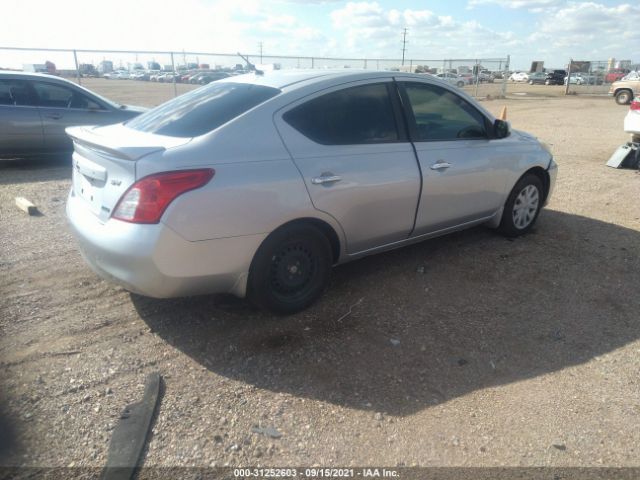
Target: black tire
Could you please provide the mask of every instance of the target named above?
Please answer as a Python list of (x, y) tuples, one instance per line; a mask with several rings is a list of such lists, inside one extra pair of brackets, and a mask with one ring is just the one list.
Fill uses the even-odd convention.
[(632, 92), (629, 90), (619, 90), (615, 95), (615, 100), (617, 104), (621, 105), (625, 105), (630, 104), (631, 100), (632, 100), (633, 96)]
[(533, 80), (529, 80), (528, 84), (529, 83), (531, 85), (535, 84), (534, 83)]
[[(540, 179), (537, 175), (529, 173), (523, 176), (515, 185), (506, 201), (499, 229), (502, 234), (508, 237), (516, 237), (525, 234), (530, 231), (536, 221), (542, 207), (544, 200), (544, 192), (543, 185)], [(529, 223), (524, 226), (518, 226), (514, 219), (516, 203), (520, 194), (529, 187), (535, 187), (537, 190), (537, 206), (534, 212), (530, 212), (527, 216), (531, 217)]]
[(315, 226), (307, 224), (300, 224), (283, 227), (275, 231), (265, 240), (256, 253), (250, 268), (247, 291), (248, 298), (257, 306), (279, 314), (291, 314), (307, 308), (322, 294), (328, 282), (333, 261), (331, 245), (326, 236)]

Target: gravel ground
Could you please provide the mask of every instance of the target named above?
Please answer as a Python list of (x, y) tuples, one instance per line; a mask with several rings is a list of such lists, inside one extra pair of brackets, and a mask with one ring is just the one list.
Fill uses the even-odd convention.
[[(284, 318), (270, 316), (231, 296), (155, 300), (132, 295), (97, 278), (81, 259), (65, 221), (64, 202), (71, 182), (68, 161), (6, 162), (0, 166), (0, 385), (14, 435), (11, 452), (1, 461), (5, 465), (54, 466), (103, 466), (111, 434), (124, 406), (141, 398), (146, 374), (158, 370), (164, 378), (164, 392), (145, 456), (145, 466), (286, 465), (355, 466), (359, 465), (516, 466), (640, 466), (640, 325), (638, 321), (640, 274), (640, 177), (637, 172), (606, 168), (604, 164), (615, 148), (627, 139), (621, 128), (626, 109), (605, 98), (532, 98), (484, 102), (496, 114), (506, 103), (513, 126), (532, 132), (552, 145), (560, 168), (555, 194), (531, 235), (510, 241), (482, 227), (361, 260), (335, 269), (331, 285), (321, 301), (303, 313)], [(12, 204), (18, 194), (37, 203), (43, 215), (29, 218)], [(254, 427), (274, 427), (282, 436), (275, 439), (252, 431)]]

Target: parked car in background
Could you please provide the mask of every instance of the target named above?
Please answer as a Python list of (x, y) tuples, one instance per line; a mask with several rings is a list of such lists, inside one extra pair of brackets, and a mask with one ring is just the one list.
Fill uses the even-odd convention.
[(632, 136), (632, 141), (640, 144), (640, 95), (630, 102), (630, 107), (628, 112), (624, 120), (624, 131)]
[(450, 84), (461, 88), (462, 87), (469, 83), (465, 78), (453, 73), (447, 72), (445, 73), (436, 74), (435, 77)]
[(566, 75), (563, 81), (563, 83), (566, 85), (568, 81), (570, 84), (583, 85), (587, 83), (587, 82), (586, 78), (584, 78), (582, 73), (572, 73), (567, 77)]
[(635, 96), (640, 95), (640, 72), (631, 72), (622, 79), (613, 83), (610, 88), (609, 94), (615, 98), (616, 103), (623, 105), (629, 104)]
[(547, 80), (547, 74), (543, 72), (533, 72), (535, 73), (530, 73), (528, 76), (528, 82), (530, 85), (539, 84), (545, 84)]
[(564, 79), (567, 75), (567, 71), (560, 69), (554, 69), (546, 72), (545, 85), (564, 85)]
[(494, 118), (483, 106), (464, 92), (427, 74), (338, 70), (276, 71), (230, 77), (184, 94), (124, 124), (94, 128), (75, 127), (67, 130), (76, 144), (72, 184), (67, 203), (67, 217), (85, 259), (97, 273), (131, 291), (156, 298), (224, 292), (247, 297), (260, 306), (283, 314), (305, 309), (320, 296), (328, 283), (331, 266), (475, 225), (488, 224), (510, 237), (528, 233), (553, 190), (557, 169), (549, 148), (527, 133), (511, 130), (508, 123)]
[(211, 82), (230, 77), (230, 74), (223, 72), (209, 72), (198, 75), (190, 80), (190, 83), (196, 83), (201, 85), (205, 85)]
[(163, 83), (173, 83), (175, 78), (176, 80), (179, 76), (179, 74), (171, 72), (167, 72), (169, 73), (165, 73), (158, 75), (157, 80), (158, 82)]
[(196, 70), (190, 70), (192, 71), (185, 72), (181, 72), (176, 79), (179, 83), (190, 83), (190, 79), (199, 74), (203, 72)]
[[(583, 85), (601, 85), (604, 81), (603, 76), (592, 73), (585, 73), (577, 72), (572, 74), (571, 72), (569, 80), (570, 84)], [(567, 80), (566, 75), (563, 82), (566, 86)]]
[(13, 157), (65, 152), (72, 151), (72, 142), (65, 133), (65, 127), (77, 125), (104, 125), (121, 122), (137, 116), (147, 109), (118, 104), (96, 94), (70, 81), (44, 74), (0, 72), (0, 157)]
[(605, 82), (608, 83), (612, 83), (616, 81), (620, 80), (628, 74), (630, 73), (630, 69), (613, 69), (608, 72), (605, 76)]
[(114, 71), (103, 74), (103, 78), (108, 79), (128, 79), (130, 78), (130, 74), (128, 71), (124, 70), (114, 70)]
[(525, 72), (513, 72), (509, 77), (509, 81), (516, 82), (524, 82), (528, 81), (529, 77), (529, 75)]

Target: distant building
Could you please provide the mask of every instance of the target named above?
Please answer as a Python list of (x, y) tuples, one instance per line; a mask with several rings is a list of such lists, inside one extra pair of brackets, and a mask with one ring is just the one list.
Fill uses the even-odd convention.
[(47, 68), (45, 64), (23, 64), (23, 71), (27, 72), (42, 73), (47, 73)]
[(113, 63), (114, 62), (105, 60), (101, 62), (100, 62), (98, 66), (98, 72), (101, 74), (108, 73), (113, 71)]

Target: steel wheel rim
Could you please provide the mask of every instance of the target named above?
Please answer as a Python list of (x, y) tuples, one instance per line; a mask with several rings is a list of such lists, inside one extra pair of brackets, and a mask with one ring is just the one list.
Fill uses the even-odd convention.
[(513, 207), (512, 216), (514, 225), (516, 228), (521, 230), (526, 228), (534, 221), (539, 205), (539, 191), (537, 187), (530, 184), (523, 188), (517, 196)]
[(298, 296), (305, 293), (315, 275), (317, 268), (317, 259), (311, 251), (302, 243), (287, 244), (277, 252), (272, 258), (270, 277), (271, 286), (275, 294), (283, 298), (289, 298)]

